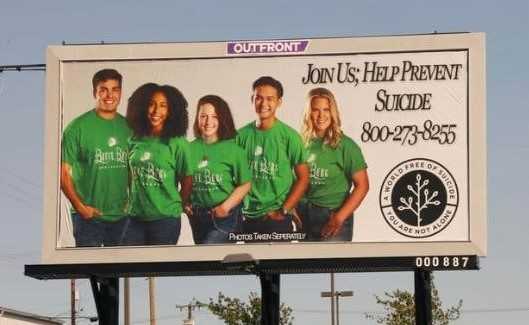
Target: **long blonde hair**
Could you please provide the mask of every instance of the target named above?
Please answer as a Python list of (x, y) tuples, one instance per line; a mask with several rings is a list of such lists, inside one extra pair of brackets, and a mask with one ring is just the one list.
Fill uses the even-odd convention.
[(328, 99), (331, 116), (331, 124), (328, 129), (327, 129), (323, 138), (323, 142), (333, 148), (337, 147), (342, 137), (341, 122), (336, 100), (332, 92), (325, 88), (315, 88), (310, 90), (307, 96), (307, 101), (303, 116), (303, 123), (301, 133), (304, 143), (307, 146), (313, 138), (317, 138), (316, 130), (314, 128), (311, 117), (312, 101), (316, 98), (323, 98)]

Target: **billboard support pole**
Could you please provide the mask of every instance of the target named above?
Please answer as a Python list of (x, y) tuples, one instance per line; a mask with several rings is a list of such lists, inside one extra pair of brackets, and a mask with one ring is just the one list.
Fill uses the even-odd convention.
[(103, 278), (92, 276), (90, 278), (91, 285), (99, 320), (99, 324), (112, 325), (119, 325), (119, 278)]
[(259, 276), (261, 284), (261, 300), (262, 304), (261, 313), (261, 325), (278, 325), (280, 318), (280, 274), (278, 273), (269, 274), (261, 273)]
[(415, 303), (416, 321), (416, 325), (432, 325), (432, 310), (431, 287), (431, 271), (416, 269), (414, 273), (415, 287)]

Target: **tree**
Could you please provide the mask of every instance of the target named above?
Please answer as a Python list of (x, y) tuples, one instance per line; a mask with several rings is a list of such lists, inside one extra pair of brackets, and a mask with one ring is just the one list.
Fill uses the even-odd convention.
[[(390, 292), (385, 292), (383, 297), (375, 295), (377, 304), (381, 304), (384, 309), (383, 314), (373, 313), (369, 313), (365, 314), (365, 318), (375, 320), (378, 324), (393, 325), (415, 325), (415, 306), (414, 295), (407, 291), (397, 289)], [(438, 290), (434, 285), (432, 276), (431, 293), (432, 291), (432, 325), (448, 325), (450, 321), (459, 319), (461, 312), (462, 300), (459, 300), (457, 304), (446, 309), (443, 309)]]
[[(209, 304), (206, 305), (210, 311), (220, 319), (225, 321), (226, 325), (259, 325), (261, 321), (261, 299), (255, 292), (251, 292), (248, 297), (248, 302), (244, 302), (237, 298), (233, 298), (226, 296), (220, 291), (216, 299), (210, 298)], [(292, 309), (283, 303), (280, 304), (280, 325), (292, 325), (294, 318), (292, 315)]]

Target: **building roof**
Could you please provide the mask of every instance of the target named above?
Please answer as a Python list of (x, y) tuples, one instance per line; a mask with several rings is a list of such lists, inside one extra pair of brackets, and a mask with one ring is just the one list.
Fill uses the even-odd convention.
[(63, 323), (62, 321), (54, 319), (55, 318), (44, 316), (42, 316), (26, 312), (24, 312), (0, 306), (0, 318), (4, 315), (10, 315), (21, 318), (29, 320), (37, 320), (41, 322), (45, 322), (51, 324), (62, 325)]

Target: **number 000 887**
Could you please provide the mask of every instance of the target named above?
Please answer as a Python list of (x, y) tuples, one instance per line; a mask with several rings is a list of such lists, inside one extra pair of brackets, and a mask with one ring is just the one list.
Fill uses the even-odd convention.
[(470, 257), (466, 256), (427, 256), (423, 257), (416, 257), (415, 262), (415, 267), (434, 268), (465, 268), (469, 267), (469, 263)]

